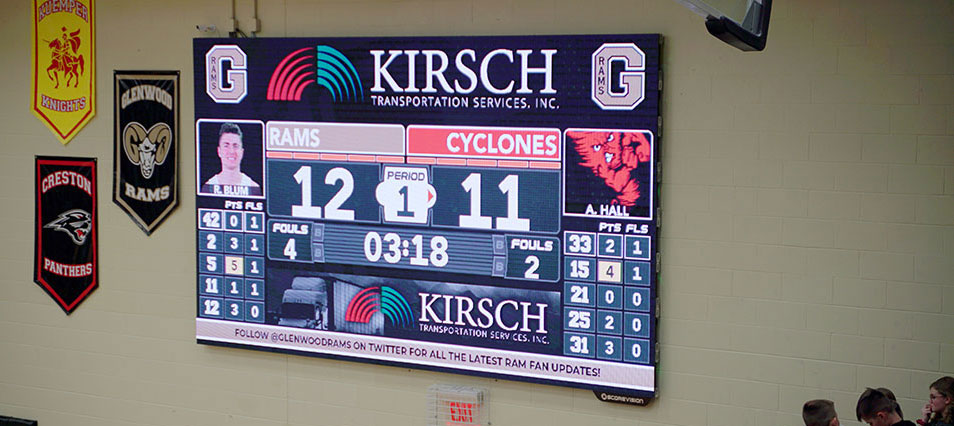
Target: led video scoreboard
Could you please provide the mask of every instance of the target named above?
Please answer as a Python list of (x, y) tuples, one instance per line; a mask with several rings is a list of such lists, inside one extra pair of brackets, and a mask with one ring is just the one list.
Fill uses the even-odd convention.
[(202, 342), (592, 389), (604, 400), (629, 401), (655, 396), (657, 278), (658, 268), (656, 170), (659, 159), (659, 35), (590, 35), (582, 36), (194, 39), (195, 87), (197, 269), (197, 341)]

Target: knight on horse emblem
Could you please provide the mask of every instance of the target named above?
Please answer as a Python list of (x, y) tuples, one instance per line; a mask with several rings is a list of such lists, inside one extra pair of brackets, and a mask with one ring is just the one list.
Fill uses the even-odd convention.
[(49, 79), (55, 82), (54, 88), (58, 88), (60, 83), (59, 74), (62, 73), (66, 79), (66, 85), (68, 88), (73, 80), (73, 87), (78, 87), (80, 75), (84, 73), (84, 59), (83, 55), (77, 53), (81, 42), (79, 35), (80, 29), (69, 33), (66, 27), (62, 27), (60, 37), (51, 41), (45, 40), (52, 51), (52, 56), (51, 65), (46, 69)]

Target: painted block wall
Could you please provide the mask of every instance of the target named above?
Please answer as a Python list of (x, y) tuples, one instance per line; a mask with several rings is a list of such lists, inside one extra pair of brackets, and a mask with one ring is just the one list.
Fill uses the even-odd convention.
[[(706, 34), (701, 19), (672, 0), (260, 0), (261, 36), (316, 36), (658, 33), (665, 35), (662, 149), (661, 292), (659, 400), (644, 408), (600, 403), (587, 391), (355, 363), (199, 345), (194, 342), (195, 283), (194, 180), (191, 40), (199, 23), (225, 28), (231, 0), (96, 1), (98, 116), (65, 148), (30, 113), (30, 1), (11, 0), (0, 3), (0, 53), (4, 66), (0, 92), (0, 227), (5, 234), (0, 245), (0, 414), (36, 419), (44, 426), (183, 425), (424, 425), (426, 388), (435, 382), (486, 386), (493, 425), (799, 425), (801, 403), (814, 398), (833, 399), (845, 425), (853, 425), (856, 398), (866, 386), (892, 388), (909, 417), (917, 415), (934, 378), (954, 374), (954, 1), (777, 0), (765, 53), (741, 53)], [(181, 207), (148, 238), (108, 198), (112, 182), (112, 73), (114, 69), (182, 70)], [(99, 158), (101, 286), (68, 318), (32, 280), (34, 155), (92, 156)], [(236, 0), (239, 24), (248, 28), (252, 1)]]

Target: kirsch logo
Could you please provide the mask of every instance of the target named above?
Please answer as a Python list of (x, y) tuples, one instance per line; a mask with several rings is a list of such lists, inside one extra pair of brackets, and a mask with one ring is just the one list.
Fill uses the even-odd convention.
[(409, 304), (405, 298), (393, 288), (385, 286), (367, 288), (359, 292), (349, 301), (346, 311), (345, 320), (351, 322), (368, 323), (376, 312), (381, 312), (391, 324), (403, 327), (413, 325), (414, 321), (413, 315)]
[(309, 47), (298, 49), (289, 54), (278, 64), (270, 77), (266, 99), (276, 101), (300, 101), (304, 90), (312, 84), (322, 87), (331, 93), (334, 102), (345, 101), (351, 102), (364, 99), (363, 88), (356, 69), (349, 59), (333, 47), (322, 45), (313, 48)]

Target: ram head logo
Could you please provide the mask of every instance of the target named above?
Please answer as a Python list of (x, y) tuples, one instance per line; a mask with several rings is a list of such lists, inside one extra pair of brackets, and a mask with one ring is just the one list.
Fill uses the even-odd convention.
[(61, 213), (55, 220), (43, 226), (46, 228), (51, 228), (68, 234), (72, 240), (77, 245), (83, 245), (85, 242), (91, 230), (91, 225), (92, 219), (89, 213), (81, 209), (72, 209)]
[(172, 139), (172, 132), (168, 125), (164, 123), (155, 124), (147, 131), (139, 122), (131, 122), (125, 126), (122, 136), (123, 146), (127, 157), (131, 163), (140, 166), (141, 175), (148, 180), (152, 175), (156, 166), (163, 164), (170, 150)]

